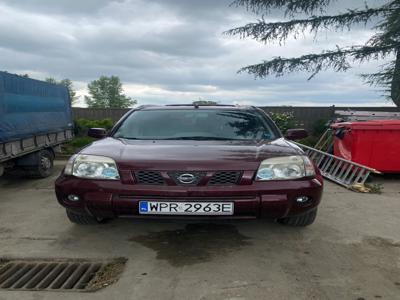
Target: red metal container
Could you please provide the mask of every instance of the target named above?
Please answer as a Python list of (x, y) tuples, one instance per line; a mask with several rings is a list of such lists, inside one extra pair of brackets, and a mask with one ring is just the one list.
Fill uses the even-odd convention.
[(335, 135), (334, 140), (334, 155), (344, 158), (375, 169), (385, 173), (400, 173), (400, 120), (373, 120), (375, 121), (355, 122), (349, 122), (337, 123), (330, 125), (334, 131)]

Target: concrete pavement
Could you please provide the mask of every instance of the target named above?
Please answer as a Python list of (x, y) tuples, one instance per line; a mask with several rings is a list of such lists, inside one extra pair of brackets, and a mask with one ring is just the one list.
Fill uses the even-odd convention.
[[(383, 194), (379, 195), (353, 193), (326, 181), (324, 196), (316, 222), (308, 228), (292, 228), (265, 221), (244, 221), (209, 223), (119, 219), (106, 224), (93, 226), (77, 226), (68, 222), (63, 208), (56, 202), (53, 189), (53, 183), (56, 176), (40, 180), (23, 179), (13, 176), (0, 177), (0, 257), (31, 258), (65, 257), (72, 258), (103, 258), (126, 257), (128, 261), (124, 272), (118, 282), (102, 290), (92, 293), (20, 292), (0, 291), (0, 299), (127, 299), (389, 299), (400, 299), (400, 183), (399, 179), (385, 180)], [(63, 162), (58, 162), (56, 174), (60, 170)]]

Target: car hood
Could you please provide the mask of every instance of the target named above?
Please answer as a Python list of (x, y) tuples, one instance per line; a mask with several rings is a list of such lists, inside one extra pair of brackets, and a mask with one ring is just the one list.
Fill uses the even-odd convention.
[(115, 139), (110, 137), (95, 142), (82, 150), (79, 154), (86, 154), (106, 156), (114, 159), (118, 165), (120, 169), (141, 170), (235, 170), (256, 170), (264, 159), (274, 157), (301, 154), (302, 150), (294, 144), (282, 138), (269, 142), (265, 141), (257, 143), (253, 141), (185, 141), (135, 140)]

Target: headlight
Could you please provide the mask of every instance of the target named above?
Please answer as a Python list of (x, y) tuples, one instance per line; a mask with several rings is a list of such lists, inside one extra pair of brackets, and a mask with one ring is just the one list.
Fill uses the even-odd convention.
[(307, 156), (284, 156), (282, 157), (277, 157), (264, 160), (261, 164), (258, 170), (256, 177), (256, 181), (279, 180), (295, 179), (309, 176), (315, 176), (315, 170), (313, 165), (310, 160)]
[(118, 170), (116, 164), (114, 160), (110, 158), (102, 156), (88, 155), (73, 155), (70, 159), (65, 167), (64, 174), (71, 175), (82, 178), (102, 179), (115, 180), (119, 180), (119, 175)]

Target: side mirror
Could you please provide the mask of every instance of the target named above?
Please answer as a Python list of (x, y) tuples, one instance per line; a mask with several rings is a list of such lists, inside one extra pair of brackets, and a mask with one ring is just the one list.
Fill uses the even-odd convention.
[(103, 128), (90, 128), (87, 135), (90, 137), (96, 138), (97, 139), (101, 139), (107, 136), (107, 130)]
[(299, 140), (308, 137), (308, 132), (304, 129), (288, 129), (286, 132), (285, 137), (286, 139), (291, 140)]

